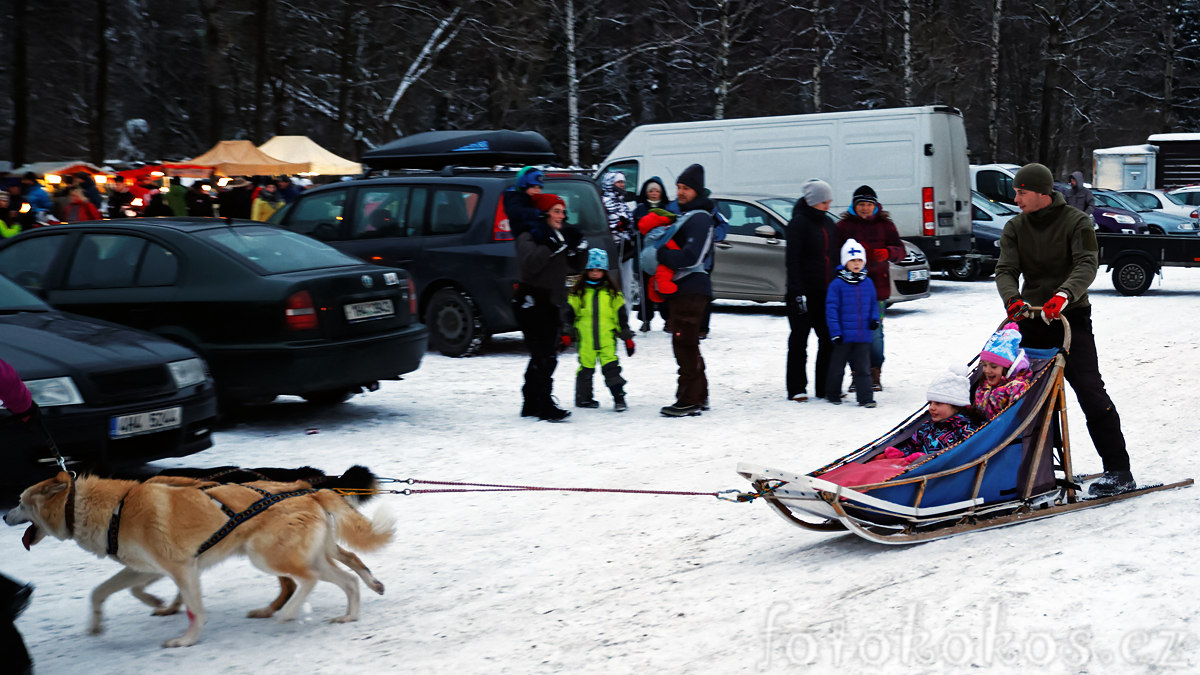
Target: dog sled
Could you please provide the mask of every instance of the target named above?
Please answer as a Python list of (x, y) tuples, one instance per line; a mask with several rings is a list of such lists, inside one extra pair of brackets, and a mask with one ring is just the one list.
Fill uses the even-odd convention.
[[(754, 485), (754, 497), (760, 497), (790, 524), (820, 532), (848, 531), (876, 543), (895, 545), (917, 543), (1054, 516), (1066, 512), (1099, 506), (1148, 493), (1193, 485), (1192, 479), (1169, 484), (1150, 485), (1107, 497), (1088, 497), (1087, 485), (1101, 475), (1076, 476), (1072, 471), (1064, 385), (1065, 359), (1070, 347), (1070, 328), (1064, 319), (1064, 340), (1061, 349), (1024, 349), (1030, 361), (1030, 389), (967, 438), (936, 453), (924, 456), (885, 480), (849, 487), (822, 478), (830, 472), (853, 463), (864, 464), (909, 438), (929, 418), (928, 403), (880, 438), (810, 473), (801, 474), (740, 462), (736, 471)], [(983, 374), (978, 362), (969, 374), (973, 391)]]

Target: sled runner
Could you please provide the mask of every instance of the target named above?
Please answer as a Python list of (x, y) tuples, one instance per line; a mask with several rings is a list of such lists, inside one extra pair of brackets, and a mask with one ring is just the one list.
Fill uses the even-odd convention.
[[(1189, 486), (1192, 478), (1172, 484), (1147, 486), (1113, 496), (1088, 498), (1086, 484), (1100, 476), (1075, 476), (1072, 472), (1066, 412), (1063, 369), (1070, 346), (1070, 329), (1064, 320), (1064, 343), (1061, 349), (1025, 349), (1031, 369), (1029, 390), (961, 442), (921, 458), (887, 478), (848, 487), (822, 477), (852, 463), (863, 465), (911, 437), (929, 417), (927, 404), (884, 436), (806, 475), (741, 462), (737, 469), (772, 508), (791, 524), (815, 531), (849, 531), (871, 541), (886, 544), (915, 543), (1042, 518), (1122, 500), (1150, 492)], [(970, 374), (973, 387), (983, 375), (977, 365)]]

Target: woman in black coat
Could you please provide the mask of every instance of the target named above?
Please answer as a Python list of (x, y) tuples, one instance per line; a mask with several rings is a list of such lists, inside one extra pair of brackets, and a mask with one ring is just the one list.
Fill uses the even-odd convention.
[(827, 215), (832, 199), (832, 188), (824, 181), (812, 180), (804, 184), (801, 197), (796, 203), (786, 230), (787, 308), (790, 327), (786, 376), (787, 398), (800, 402), (807, 400), (807, 345), (810, 330), (817, 334), (818, 346), (815, 367), (815, 393), (818, 398), (826, 393), (826, 379), (833, 347), (825, 317), (826, 293), (840, 254), (835, 221)]
[(560, 344), (565, 348), (570, 342), (570, 327), (564, 325), (567, 302), (566, 282), (568, 275), (582, 272), (586, 259), (586, 242), (578, 230), (566, 224), (566, 209), (563, 200), (555, 194), (542, 193), (531, 195), (534, 206), (544, 214), (541, 222), (528, 231), (520, 233), (515, 240), (518, 283), (513, 299), (513, 311), (530, 353), (530, 359), (525, 375), (522, 415), (550, 421), (560, 421), (571, 415), (570, 411), (558, 407), (552, 396), (553, 374), (557, 364), (557, 354)]

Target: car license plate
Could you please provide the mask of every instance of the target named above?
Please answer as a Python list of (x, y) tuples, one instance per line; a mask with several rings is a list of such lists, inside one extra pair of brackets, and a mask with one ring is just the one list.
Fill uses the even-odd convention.
[(147, 412), (113, 417), (110, 421), (110, 438), (121, 438), (181, 427), (182, 407), (174, 407), (165, 409)]
[(348, 321), (354, 322), (367, 320), (390, 316), (394, 315), (394, 306), (391, 299), (380, 300), (367, 302), (349, 304), (344, 307), (345, 315)]
[(914, 281), (927, 280), (929, 277), (929, 271), (924, 269), (920, 270), (910, 270), (908, 273), (908, 281)]

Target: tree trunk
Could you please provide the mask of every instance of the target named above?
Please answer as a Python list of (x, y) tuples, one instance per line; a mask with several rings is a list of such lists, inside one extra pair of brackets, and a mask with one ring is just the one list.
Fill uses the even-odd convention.
[(92, 105), (92, 124), (90, 156), (92, 163), (99, 166), (104, 164), (106, 152), (107, 109), (109, 57), (107, 35), (109, 23), (109, 0), (97, 0), (97, 20), (95, 28), (96, 46), (96, 60), (95, 83)]
[(28, 135), (28, 101), (29, 97), (26, 23), (25, 19), (26, 13), (24, 2), (15, 2), (12, 6), (12, 26), (13, 52), (11, 97), (13, 106), (12, 132), (10, 149), (11, 159), (15, 168), (28, 162), (26, 142)]
[(337, 117), (338, 137), (340, 141), (337, 145), (338, 151), (344, 154), (351, 150), (352, 134), (349, 122), (351, 90), (353, 86), (354, 73), (358, 66), (358, 53), (361, 43), (360, 31), (355, 29), (355, 21), (358, 10), (355, 2), (347, 1), (342, 5), (340, 24), (341, 28), (341, 37), (338, 50), (338, 74), (339, 82), (337, 96)]
[(1176, 2), (1169, 2), (1164, 5), (1162, 14), (1164, 63), (1163, 80), (1163, 101), (1161, 114), (1161, 130), (1165, 132), (1169, 131), (1174, 127), (1175, 121), (1173, 97), (1174, 93), (1173, 84), (1176, 60), (1175, 48), (1176, 34), (1176, 24), (1179, 19)]
[(574, 0), (566, 0), (564, 15), (564, 25), (567, 43), (566, 63), (567, 67), (568, 91), (568, 157), (572, 166), (579, 166), (579, 144), (580, 140), (579, 117), (579, 80), (577, 70), (577, 52), (575, 26), (576, 18)]
[(991, 162), (997, 161), (998, 145), (998, 113), (1000, 100), (999, 79), (1000, 57), (1000, 22), (1003, 15), (1003, 0), (994, 0), (991, 27), (991, 35), (988, 89), (988, 99), (987, 156), (984, 161)]
[(255, 143), (265, 142), (264, 134), (266, 90), (267, 84), (270, 78), (269, 41), (272, 0), (256, 0), (255, 47), (254, 108), (254, 120), (252, 132), (252, 137)]
[(912, 33), (911, 12), (911, 0), (902, 0), (902, 58), (903, 80), (903, 95), (902, 104), (907, 107), (912, 105), (913, 81)]
[(220, 63), (221, 29), (218, 22), (221, 9), (215, 0), (206, 0), (200, 3), (200, 9), (204, 22), (204, 32), (202, 43), (204, 70), (204, 96), (207, 109), (206, 115), (207, 119), (206, 141), (213, 146), (223, 138), (223, 104), (222, 83)]
[(1054, 128), (1056, 91), (1058, 86), (1058, 79), (1061, 63), (1064, 57), (1062, 49), (1062, 25), (1055, 0), (1048, 0), (1044, 12), (1048, 30), (1041, 95), (1040, 123), (1037, 144), (1037, 161), (1051, 168), (1052, 172), (1056, 169), (1051, 156), (1051, 144)]
[(825, 26), (822, 15), (822, 9), (820, 0), (813, 0), (813, 18), (815, 38), (814, 43), (815, 57), (811, 73), (812, 113), (820, 112), (822, 108), (822, 76), (824, 55), (821, 50), (822, 38), (825, 34)]
[(714, 119), (724, 119), (728, 94), (730, 87), (729, 63), (731, 46), (730, 41), (730, 20), (729, 13), (731, 0), (719, 0), (720, 16), (719, 22), (718, 49), (716, 64), (716, 103), (714, 109)]

